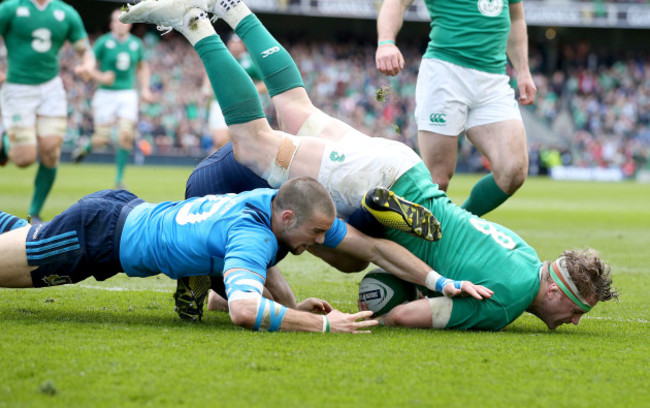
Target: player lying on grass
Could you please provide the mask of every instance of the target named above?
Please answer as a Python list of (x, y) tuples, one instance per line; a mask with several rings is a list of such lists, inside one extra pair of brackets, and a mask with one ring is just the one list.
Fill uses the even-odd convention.
[[(186, 186), (185, 198), (200, 197), (207, 195), (237, 193), (253, 190), (259, 188), (271, 188), (267, 182), (236, 161), (233, 154), (232, 143), (229, 142), (216, 152), (201, 162), (192, 173), (188, 179)], [(204, 300), (208, 295), (208, 310), (227, 310), (227, 298), (222, 277), (218, 276), (198, 276), (178, 280), (176, 293), (174, 293), (175, 309), (181, 318), (185, 320), (200, 320), (203, 314), (203, 306)], [(265, 284), (266, 296), (288, 307), (292, 307), (297, 303), (290, 287), (276, 266), (267, 269), (267, 278)], [(327, 249), (319, 246), (312, 246), (307, 250), (324, 259), (343, 272), (355, 272), (362, 271), (368, 266), (368, 262), (339, 253), (333, 253)], [(214, 289), (208, 293), (209, 288)], [(456, 293), (447, 292), (451, 295)], [(471, 290), (470, 284), (467, 288)]]
[[(11, 215), (0, 212), (0, 287), (28, 288), (77, 283), (91, 276), (101, 281), (123, 271), (130, 277), (147, 277), (162, 273), (174, 279), (200, 275), (223, 275), (232, 322), (243, 327), (273, 331), (280, 330), (352, 332), (375, 325), (376, 320), (363, 320), (372, 313), (366, 312), (349, 315), (335, 310), (324, 316), (289, 309), (261, 295), (267, 268), (276, 264), (289, 252), (298, 255), (314, 244), (337, 248), (351, 256), (373, 262), (398, 276), (434, 289), (438, 280), (448, 281), (400, 246), (387, 240), (370, 238), (337, 218), (334, 203), (325, 188), (315, 180), (307, 177), (298, 177), (275, 189), (258, 189), (247, 193), (200, 197), (177, 202), (147, 203), (125, 190), (106, 190), (88, 195), (49, 222), (31, 226)], [(463, 282), (463, 290), (479, 298), (486, 289)], [(445, 284), (440, 291), (448, 294), (461, 292), (452, 284)]]
[[(307, 175), (318, 179), (328, 190), (334, 199), (339, 215), (346, 216), (361, 205), (363, 193), (373, 186), (390, 188), (394, 192), (431, 210), (445, 228), (444, 237), (437, 242), (425, 241), (401, 231), (388, 228), (385, 236), (397, 242), (444, 274), (455, 279), (470, 279), (494, 290), (494, 296), (481, 302), (471, 298), (434, 297), (412, 302), (409, 313), (399, 313), (398, 308), (387, 320), (387, 324), (418, 327), (497, 330), (512, 322), (526, 310), (536, 315), (552, 330), (563, 323), (578, 323), (579, 319), (599, 301), (607, 301), (618, 295), (611, 287), (610, 267), (593, 251), (572, 251), (552, 262), (542, 262), (532, 247), (507, 228), (472, 215), (453, 204), (431, 180), (428, 170), (414, 152), (398, 142), (371, 138), (328, 116), (313, 106), (303, 86), (298, 69), (288, 54), (240, 0), (145, 0), (123, 12), (121, 21), (154, 23), (181, 32), (192, 44), (203, 62), (230, 129), (237, 160), (268, 181), (271, 186), (277, 186), (294, 177)], [(230, 55), (207, 18), (207, 10), (225, 20), (243, 40), (256, 64), (260, 67), (284, 132), (272, 130), (267, 122), (254, 86)], [(373, 190), (364, 204), (373, 214), (385, 219), (372, 203), (393, 202), (391, 191), (380, 188)], [(375, 221), (369, 219), (362, 223), (365, 228)], [(296, 137), (291, 134), (319, 136), (315, 137)]]

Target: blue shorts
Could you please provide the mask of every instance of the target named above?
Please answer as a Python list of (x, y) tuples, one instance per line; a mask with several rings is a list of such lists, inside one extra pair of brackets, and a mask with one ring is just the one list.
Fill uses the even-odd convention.
[(53, 286), (80, 282), (91, 276), (101, 281), (123, 271), (119, 258), (119, 247), (122, 229), (127, 215), (133, 207), (143, 201), (130, 192), (123, 190), (104, 190), (86, 196), (49, 222), (32, 226), (29, 231), (26, 241), (26, 248), (28, 265), (38, 267), (30, 273), (34, 287)]
[(215, 195), (233, 193), (237, 194), (246, 191), (253, 190), (259, 188), (271, 188), (265, 180), (255, 174), (252, 170), (237, 162), (234, 156), (232, 144), (230, 141), (213, 154), (205, 159), (197, 166), (188, 179), (186, 186), (185, 198), (199, 197), (211, 194)]

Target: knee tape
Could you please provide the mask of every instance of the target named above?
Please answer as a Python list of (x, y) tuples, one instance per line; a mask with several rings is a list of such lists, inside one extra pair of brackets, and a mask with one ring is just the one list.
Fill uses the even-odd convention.
[(317, 109), (312, 113), (309, 116), (305, 121), (297, 133), (297, 136), (311, 136), (318, 137), (329, 123), (332, 121), (332, 118), (320, 110)]
[(111, 130), (111, 126), (107, 125), (96, 125), (93, 133), (92, 138), (93, 145), (107, 145), (110, 141)]
[(430, 308), (432, 315), (432, 327), (436, 329), (442, 329), (446, 327), (450, 319), (453, 306), (453, 302), (451, 298), (445, 297), (436, 297), (432, 298), (427, 298), (430, 304)]
[(7, 132), (11, 145), (11, 146), (32, 145), (36, 145), (36, 135), (35, 128), (31, 127), (10, 127)]
[[(120, 142), (126, 144), (132, 144), (134, 139), (135, 131), (135, 122), (127, 119), (120, 118), (117, 123), (118, 127)], [(124, 140), (121, 139), (124, 138)]]
[(265, 171), (261, 178), (266, 179), (270, 186), (274, 188), (280, 187), (283, 183), (287, 181), (289, 176), (289, 171), (297, 150), (300, 144), (300, 138), (286, 134), (280, 144), (278, 151), (274, 160), (271, 164)]
[(39, 137), (48, 136), (55, 136), (59, 137), (63, 139), (65, 135), (67, 126), (67, 119), (64, 117), (38, 117), (36, 124), (37, 129), (37, 133)]

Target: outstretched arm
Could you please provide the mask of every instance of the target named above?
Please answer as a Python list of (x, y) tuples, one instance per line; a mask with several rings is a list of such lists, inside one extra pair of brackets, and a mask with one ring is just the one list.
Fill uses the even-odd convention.
[(368, 328), (378, 324), (377, 320), (365, 320), (371, 316), (372, 312), (361, 312), (353, 314), (348, 314), (335, 310), (325, 315), (321, 315), (290, 309), (262, 296), (262, 289), (264, 282), (264, 278), (256, 273), (243, 269), (230, 269), (224, 275), (224, 280), (229, 299), (229, 312), (232, 322), (247, 329), (275, 331), (279, 330), (290, 331), (335, 332), (366, 333)]
[(444, 294), (446, 296), (454, 296), (462, 294), (469, 295), (477, 299), (489, 298), (493, 294), (491, 290), (480, 285), (475, 285), (468, 281), (455, 281), (444, 278), (425, 263), (403, 247), (389, 240), (372, 238), (362, 233), (348, 224), (347, 233), (337, 248), (347, 254), (375, 264), (401, 279), (421, 285)]

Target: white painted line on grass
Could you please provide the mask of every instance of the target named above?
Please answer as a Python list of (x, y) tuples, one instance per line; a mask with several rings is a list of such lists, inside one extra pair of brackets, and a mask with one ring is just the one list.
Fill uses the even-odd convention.
[(122, 291), (145, 292), (152, 292), (165, 293), (169, 293), (173, 292), (173, 289), (166, 289), (146, 288), (112, 287), (97, 286), (81, 284), (76, 286), (82, 288), (99, 290), (112, 291)]
[(583, 319), (596, 320), (600, 320), (613, 321), (622, 322), (639, 323), (646, 324), (650, 323), (650, 321), (644, 319), (636, 318), (615, 318), (609, 317), (589, 316), (584, 316)]

